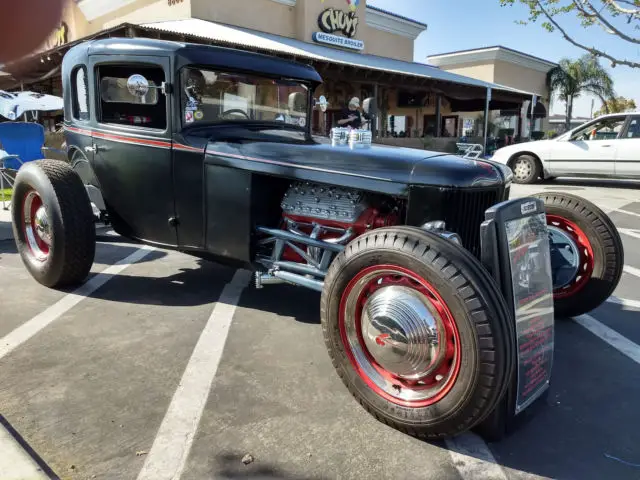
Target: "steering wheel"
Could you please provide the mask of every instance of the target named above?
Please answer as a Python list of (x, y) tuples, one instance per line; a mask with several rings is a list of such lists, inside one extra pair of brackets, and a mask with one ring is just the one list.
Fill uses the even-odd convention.
[(223, 117), (231, 113), (239, 113), (243, 115), (248, 119), (250, 119), (249, 115), (244, 111), (240, 109), (229, 109), (231, 110), (224, 111), (222, 114)]

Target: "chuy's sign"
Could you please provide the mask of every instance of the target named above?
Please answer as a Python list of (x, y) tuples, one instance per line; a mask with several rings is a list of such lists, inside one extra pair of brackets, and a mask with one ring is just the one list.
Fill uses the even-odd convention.
[(326, 33), (331, 34), (339, 31), (347, 37), (352, 38), (356, 35), (359, 20), (354, 11), (347, 12), (332, 8), (328, 8), (321, 13), (318, 19), (318, 24), (321, 30)]
[[(364, 42), (353, 38), (356, 34), (359, 20), (354, 11), (348, 12), (332, 8), (328, 8), (322, 12), (318, 18), (318, 24), (322, 32), (315, 32), (312, 37), (315, 42), (356, 50), (364, 50)], [(333, 32), (339, 32), (345, 36), (334, 35)]]

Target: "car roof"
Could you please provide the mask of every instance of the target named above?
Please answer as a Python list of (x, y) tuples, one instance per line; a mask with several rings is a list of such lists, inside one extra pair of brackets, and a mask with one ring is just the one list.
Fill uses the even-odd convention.
[(258, 74), (261, 73), (302, 80), (320, 84), (323, 80), (318, 73), (312, 66), (269, 55), (226, 47), (196, 44), (192, 43), (144, 38), (113, 37), (104, 39), (89, 40), (71, 48), (65, 57), (72, 59), (76, 62), (81, 61), (81, 57), (96, 55), (164, 55), (175, 56), (179, 59), (175, 68), (180, 68), (186, 65), (216, 66), (242, 70)]

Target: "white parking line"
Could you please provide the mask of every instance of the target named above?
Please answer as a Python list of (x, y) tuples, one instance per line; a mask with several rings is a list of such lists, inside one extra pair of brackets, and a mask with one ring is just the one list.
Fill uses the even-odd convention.
[(633, 229), (618, 228), (618, 231), (623, 234), (639, 239), (640, 239), (640, 231)]
[(238, 269), (230, 283), (225, 286), (196, 345), (177, 389), (172, 399), (144, 465), (138, 476), (138, 480), (146, 480), (179, 479), (183, 471), (220, 361), (237, 304), (244, 289), (249, 284), (250, 272)]
[(585, 314), (574, 318), (573, 320), (610, 345), (640, 365), (640, 346), (608, 327), (589, 315)]
[(632, 216), (640, 217), (640, 214), (621, 209), (614, 209), (613, 211), (621, 213)]
[(625, 264), (623, 271), (626, 273), (637, 277), (640, 278), (640, 269), (626, 265)]
[(507, 476), (493, 456), (487, 444), (478, 435), (471, 433), (466, 433), (459, 436), (445, 440), (452, 462), (454, 466), (463, 480), (507, 480)]
[(42, 330), (105, 284), (115, 276), (131, 265), (137, 262), (156, 249), (153, 247), (143, 246), (127, 257), (97, 274), (80, 287), (14, 330), (0, 340), (0, 359), (1, 359)]
[(612, 296), (607, 299), (607, 303), (611, 303), (621, 305), (627, 308), (636, 309), (640, 309), (640, 301), (633, 300), (620, 298)]

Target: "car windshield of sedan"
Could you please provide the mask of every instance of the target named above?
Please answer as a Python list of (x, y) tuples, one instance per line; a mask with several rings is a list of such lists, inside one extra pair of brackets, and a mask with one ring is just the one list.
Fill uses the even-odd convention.
[(307, 122), (308, 104), (308, 87), (297, 81), (279, 80), (264, 77), (194, 68), (184, 68), (181, 75), (181, 112), (183, 126), (217, 123), (253, 122), (280, 123), (284, 126), (304, 130)]

